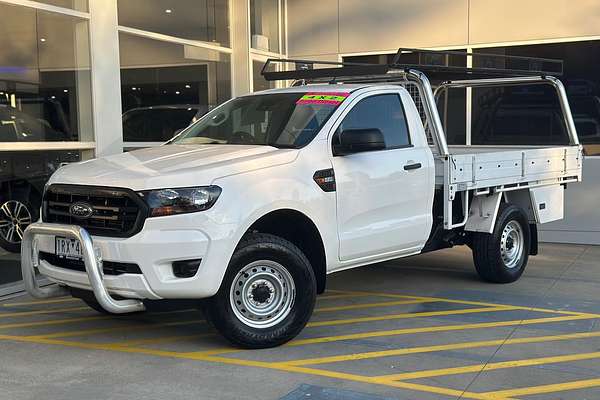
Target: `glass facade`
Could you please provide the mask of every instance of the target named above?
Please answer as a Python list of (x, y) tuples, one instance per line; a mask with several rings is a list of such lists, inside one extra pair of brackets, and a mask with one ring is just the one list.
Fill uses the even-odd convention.
[(279, 0), (250, 0), (250, 16), (251, 38), (251, 46), (253, 49), (275, 53), (281, 53), (280, 40), (280, 26), (279, 22), (280, 18)]
[(123, 115), (123, 142), (163, 142), (217, 105), (231, 98), (231, 67), (229, 54), (190, 45), (167, 42), (121, 33), (119, 38), (121, 69), (121, 96)]
[[(474, 90), (473, 102), (482, 105), (473, 116), (473, 143), (481, 143), (487, 140), (496, 142), (511, 141), (528, 144), (562, 144), (568, 142), (558, 100), (553, 90), (539, 86), (501, 90)], [(579, 139), (587, 155), (600, 155), (600, 74), (597, 67), (600, 62), (600, 41), (580, 41), (582, 42), (560, 43), (476, 49), (476, 52), (525, 56), (563, 60), (563, 74), (560, 78), (566, 89)], [(480, 57), (479, 63), (487, 65), (499, 62), (497, 58)], [(510, 110), (509, 101), (521, 103), (521, 111)], [(486, 137), (483, 131), (486, 124), (492, 128), (494, 137)], [(506, 129), (509, 125), (516, 128)]]
[(88, 22), (77, 18), (0, 3), (0, 13), (3, 17), (3, 21), (0, 25), (0, 35), (3, 39), (3, 45), (0, 51), (0, 142), (81, 141), (92, 140), (90, 64)]
[(264, 65), (265, 61), (259, 60), (252, 60), (253, 91), (260, 91), (274, 88), (277, 86), (275, 81), (269, 81), (265, 80), (261, 73), (262, 69)]
[(230, 44), (229, 23), (229, 0), (118, 0), (118, 17), (119, 25), (172, 36), (185, 39), (202, 41), (228, 48)]

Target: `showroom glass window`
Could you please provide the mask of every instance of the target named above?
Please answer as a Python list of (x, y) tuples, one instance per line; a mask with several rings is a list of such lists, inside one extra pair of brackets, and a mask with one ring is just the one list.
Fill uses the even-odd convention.
[[(568, 138), (556, 92), (550, 87), (537, 86), (503, 89), (502, 90), (480, 89), (473, 90), (473, 125), (472, 136), (473, 144), (501, 143), (505, 141), (526, 144), (567, 144)], [(563, 74), (559, 77), (565, 86), (573, 117), (579, 138), (587, 155), (600, 155), (600, 74), (597, 67), (600, 63), (600, 41), (583, 41), (579, 42), (546, 44), (477, 49), (476, 52), (563, 60)], [(529, 66), (519, 65), (503, 65), (501, 58), (483, 57), (476, 57), (477, 66), (524, 68)], [(531, 65), (532, 68), (544, 69), (545, 65)]]
[(190, 45), (167, 42), (121, 33), (119, 37), (121, 68), (121, 78), (124, 142), (163, 142), (173, 137), (175, 133), (189, 125), (208, 111), (231, 97), (231, 71), (229, 54)]
[[(0, 152), (0, 293), (4, 285), (20, 280), (19, 252), (23, 231), (28, 224), (39, 219), (43, 188), (49, 177), (64, 163), (80, 161), (82, 154), (79, 150), (49, 150), (46, 146), (73, 148), (78, 146), (75, 142), (94, 142), (91, 105), (92, 98), (91, 84), (88, 23), (86, 19), (19, 6), (0, 3), (0, 35), (2, 42), (0, 49), (0, 141), (7, 150)], [(58, 1), (42, 1), (50, 5), (71, 8), (77, 11), (87, 11), (87, 1)]]
[(214, 45), (225, 47), (230, 47), (229, 20), (229, 0), (118, 0), (118, 19), (119, 25), (162, 34), (185, 39), (208, 42)]
[[(268, 81), (262, 76), (261, 72), (266, 60), (265, 61), (261, 60), (252, 60), (253, 85), (253, 92), (260, 91), (275, 88), (277, 87), (276, 81)], [(269, 64), (269, 69), (270, 71), (274, 70), (273, 64)]]
[(251, 38), (251, 47), (256, 50), (274, 53), (281, 53), (280, 47), (279, 16), (279, 0), (250, 0), (250, 16)]
[(92, 141), (90, 64), (88, 22), (73, 17), (16, 6), (0, 4), (2, 47), (0, 47), (0, 142), (79, 141)]

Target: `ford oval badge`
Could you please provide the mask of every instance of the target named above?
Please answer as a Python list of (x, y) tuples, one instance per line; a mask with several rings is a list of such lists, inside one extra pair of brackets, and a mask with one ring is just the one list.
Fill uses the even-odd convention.
[(88, 218), (92, 215), (94, 210), (93, 210), (92, 206), (86, 203), (82, 202), (78, 202), (74, 203), (70, 206), (69, 211), (71, 215), (72, 216), (76, 218)]

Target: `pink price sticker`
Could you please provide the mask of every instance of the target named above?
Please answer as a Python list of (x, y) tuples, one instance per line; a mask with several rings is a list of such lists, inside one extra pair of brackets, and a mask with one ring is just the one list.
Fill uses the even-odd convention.
[(304, 104), (323, 104), (338, 105), (350, 94), (345, 92), (330, 92), (326, 93), (307, 93), (300, 98), (296, 103), (297, 105)]

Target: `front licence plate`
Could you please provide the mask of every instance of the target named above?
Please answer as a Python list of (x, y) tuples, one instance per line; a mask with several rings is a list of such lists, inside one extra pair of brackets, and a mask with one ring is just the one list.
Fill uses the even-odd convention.
[(72, 259), (81, 259), (83, 256), (80, 242), (78, 240), (74, 239), (59, 237), (55, 237), (55, 254), (58, 256), (64, 257)]

